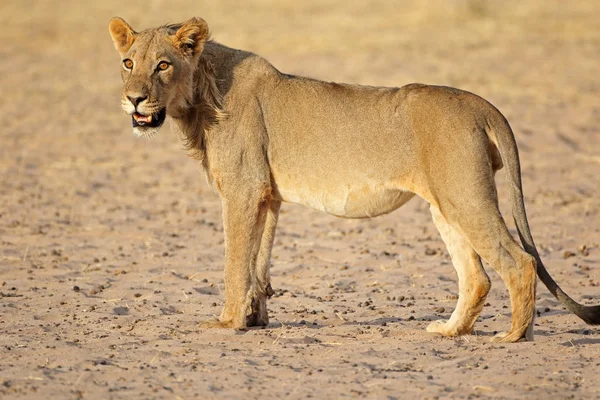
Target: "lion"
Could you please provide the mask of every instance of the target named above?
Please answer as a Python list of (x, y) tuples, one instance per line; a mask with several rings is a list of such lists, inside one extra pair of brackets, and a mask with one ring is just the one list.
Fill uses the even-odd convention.
[[(459, 295), (455, 310), (447, 321), (433, 321), (426, 330), (449, 337), (471, 333), (490, 289), (490, 281), (481, 263), (484, 259), (502, 278), (509, 290), (512, 312), (510, 331), (497, 334), (493, 341), (508, 342), (532, 340), (535, 309), (536, 274), (561, 304), (589, 324), (600, 324), (600, 306), (583, 306), (565, 294), (545, 269), (533, 240), (525, 211), (518, 151), (510, 124), (492, 104), (475, 94), (450, 87), (411, 84), (401, 87), (376, 87), (326, 82), (282, 73), (260, 56), (224, 46), (210, 39), (208, 24), (200, 18), (137, 32), (120, 17), (111, 19), (108, 31), (121, 58), (122, 108), (131, 116), (134, 135), (150, 137), (159, 131), (167, 116), (173, 121), (191, 155), (202, 163), (208, 180), (221, 196), (225, 242), (225, 304), (219, 319), (203, 323), (203, 327), (244, 329), (268, 325), (267, 299), (273, 294), (269, 273), (271, 253), (281, 202), (297, 203), (343, 218), (369, 218), (392, 212), (417, 195), (429, 203), (434, 223), (445, 243), (458, 277)], [(512, 237), (499, 210), (494, 173), (506, 166), (513, 215), (522, 246)]]

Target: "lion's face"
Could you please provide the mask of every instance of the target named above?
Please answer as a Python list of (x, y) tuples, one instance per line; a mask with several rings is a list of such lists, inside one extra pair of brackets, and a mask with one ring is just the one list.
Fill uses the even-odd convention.
[(121, 66), (121, 75), (124, 82), (121, 99), (122, 108), (131, 116), (134, 134), (140, 136), (151, 136), (159, 131), (167, 115), (177, 118), (193, 104), (194, 75), (196, 71), (198, 60), (208, 35), (208, 27), (203, 19), (194, 18), (182, 24), (166, 26), (137, 33), (121, 18), (112, 18), (109, 28), (114, 44), (122, 59)]

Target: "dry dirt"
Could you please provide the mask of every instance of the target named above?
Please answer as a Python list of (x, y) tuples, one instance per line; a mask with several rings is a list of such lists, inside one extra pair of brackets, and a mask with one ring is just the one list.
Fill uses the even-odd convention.
[[(119, 60), (106, 29), (110, 17), (118, 14), (140, 29), (199, 15), (209, 22), (216, 41), (262, 54), (282, 71), (331, 80), (397, 87), (414, 81), (455, 86), (478, 93), (496, 105), (512, 123), (521, 151), (526, 199), (533, 233), (549, 271), (570, 295), (586, 304), (600, 304), (600, 29), (600, 4), (596, 1), (372, 1), (368, 2), (265, 0), (240, 4), (234, 1), (9, 1), (0, 4), (1, 101), (0, 166), (0, 397), (4, 399), (239, 398), (600, 398), (600, 332), (567, 313), (541, 285), (538, 293), (535, 343), (489, 344), (490, 336), (511, 324), (506, 288), (492, 271), (493, 289), (473, 335), (454, 339), (436, 337), (423, 330), (431, 320), (448, 317), (456, 304), (456, 276), (424, 203), (417, 199), (390, 215), (370, 220), (342, 220), (295, 205), (284, 205), (274, 251), (272, 274), (276, 294), (269, 304), (271, 325), (246, 332), (199, 329), (198, 323), (219, 313), (223, 303), (223, 238), (218, 197), (167, 125), (154, 141), (132, 138), (129, 119), (120, 109)], [(502, 173), (498, 177), (505, 216), (507, 194)]]

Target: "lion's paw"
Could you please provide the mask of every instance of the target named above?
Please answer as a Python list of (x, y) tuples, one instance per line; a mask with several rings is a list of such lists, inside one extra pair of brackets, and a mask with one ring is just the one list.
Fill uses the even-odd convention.
[(427, 332), (434, 333), (441, 333), (445, 332), (445, 327), (446, 321), (444, 320), (437, 320), (432, 322), (426, 327)]
[(229, 328), (234, 328), (234, 325), (232, 320), (224, 321), (222, 321), (218, 319), (213, 319), (202, 322), (200, 325), (200, 328), (207, 329), (211, 329), (218, 328), (222, 329)]
[(436, 320), (429, 324), (427, 328), (426, 327), (427, 332), (441, 334), (441, 335), (451, 337), (459, 335), (454, 328), (448, 326), (448, 322), (445, 320)]
[(501, 332), (497, 334), (491, 339), (491, 342), (496, 343), (511, 343), (527, 341), (529, 340), (524, 336), (518, 336), (515, 334), (508, 332)]

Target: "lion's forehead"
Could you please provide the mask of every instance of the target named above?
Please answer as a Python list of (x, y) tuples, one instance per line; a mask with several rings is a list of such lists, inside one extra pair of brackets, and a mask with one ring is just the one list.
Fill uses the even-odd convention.
[(136, 39), (129, 52), (128, 56), (137, 60), (149, 60), (153, 61), (162, 58), (175, 58), (176, 54), (173, 50), (171, 41), (169, 39), (168, 35), (163, 32), (157, 31), (145, 32), (139, 34), (140, 36)]

